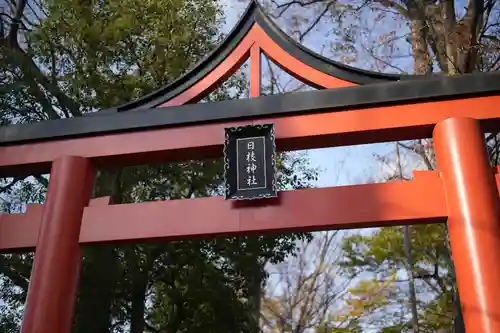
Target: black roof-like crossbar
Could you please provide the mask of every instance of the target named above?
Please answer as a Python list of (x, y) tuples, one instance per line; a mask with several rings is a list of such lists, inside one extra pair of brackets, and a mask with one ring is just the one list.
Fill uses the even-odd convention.
[(158, 128), (174, 127), (215, 122), (223, 122), (326, 112), (338, 112), (369, 107), (407, 104), (420, 102), (500, 95), (500, 72), (471, 74), (454, 77), (440, 76), (417, 80), (383, 83), (379, 84), (281, 94), (241, 100), (232, 100), (209, 103), (189, 104), (175, 107), (147, 108), (139, 108), (128, 112), (112, 113), (107, 115), (53, 120), (30, 124), (11, 125), (0, 128), (0, 145), (78, 137), (85, 137), (120, 132), (139, 131)]

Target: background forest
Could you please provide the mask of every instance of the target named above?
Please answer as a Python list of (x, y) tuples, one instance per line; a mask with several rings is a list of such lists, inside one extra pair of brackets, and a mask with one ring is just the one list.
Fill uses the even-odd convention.
[[(268, 237), (245, 237), (131, 246), (97, 246), (84, 248), (84, 262), (73, 329), (77, 333), (141, 332), (162, 333), (230, 332), (309, 333), (417, 333), (461, 333), (461, 319), (445, 225), (429, 225)], [(224, 36), (224, 23), (228, 16), (227, 6), (244, 7), (248, 1), (184, 0), (123, 0), (119, 1), (75, 0), (0, 0), (0, 125), (79, 116), (129, 101), (171, 82), (187, 71), (219, 43)], [(478, 71), (500, 70), (500, 5), (498, 1), (446, 0), (262, 0), (261, 4), (283, 29), (294, 38), (328, 57), (356, 66), (379, 71), (425, 75), (458, 75)], [(221, 163), (217, 160), (99, 170), (94, 192), (96, 196), (110, 195), (119, 203), (199, 197), (217, 194), (221, 184)], [(33, 253), (0, 254), (0, 332), (18, 332), (30, 276)], [(385, 171), (363, 181), (403, 181), (411, 178), (410, 169), (415, 167), (433, 170), (435, 166), (431, 140), (393, 143), (390, 155), (374, 153), (373, 159), (384, 166)], [(28, 178), (0, 179), (0, 209), (5, 212), (21, 212), (26, 204), (43, 202), (49, 175), (34, 175)], [(311, 164), (307, 152), (280, 154), (279, 159), (280, 189), (292, 189), (316, 186), (322, 167)], [(264, 94), (271, 94), (311, 88), (289, 77), (266, 58)], [(206, 98), (204, 102), (248, 97), (248, 76), (244, 67)], [(485, 136), (493, 165), (498, 164), (500, 148), (497, 133)]]

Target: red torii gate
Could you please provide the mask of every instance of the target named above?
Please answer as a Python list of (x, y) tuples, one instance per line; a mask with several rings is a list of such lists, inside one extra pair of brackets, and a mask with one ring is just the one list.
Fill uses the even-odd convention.
[[(12, 125), (0, 129), (0, 177), (17, 176), (50, 171), (51, 176), (46, 202), (42, 205), (30, 205), (24, 214), (0, 215), (0, 251), (36, 250), (22, 329), (23, 333), (69, 333), (72, 321), (81, 261), (80, 246), (93, 243), (185, 239), (206, 236), (371, 227), (448, 222), (451, 244), (467, 333), (500, 333), (500, 264), (500, 206), (494, 172), (489, 165), (484, 143), (484, 132), (496, 132), (500, 118), (500, 74), (476, 74), (459, 77), (422, 77), (389, 75), (364, 71), (333, 62), (297, 44), (285, 34), (252, 2), (243, 17), (222, 45), (190, 72), (170, 85), (131, 103), (83, 117), (22, 125)], [(282, 151), (433, 137), (440, 172), (415, 172), (415, 179), (410, 181), (281, 192), (276, 200), (257, 201), (242, 206), (218, 197), (132, 204), (112, 205), (107, 198), (90, 199), (94, 168), (221, 157), (225, 127), (271, 122), (275, 124), (277, 149)], [(323, 90), (260, 97), (261, 61), (262, 52), (293, 76)], [(239, 68), (250, 57), (250, 99), (200, 104), (188, 104), (198, 101)], [(351, 209), (352, 202), (363, 203)]]

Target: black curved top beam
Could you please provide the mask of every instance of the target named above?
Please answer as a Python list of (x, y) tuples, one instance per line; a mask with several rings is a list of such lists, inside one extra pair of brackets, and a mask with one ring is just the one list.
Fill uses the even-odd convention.
[(211, 53), (187, 73), (172, 83), (138, 99), (107, 110), (103, 110), (93, 114), (98, 114), (127, 111), (138, 108), (150, 108), (155, 107), (175, 97), (192, 86), (220, 64), (238, 45), (256, 22), (268, 34), (271, 39), (287, 52), (304, 63), (320, 71), (343, 80), (362, 85), (381, 82), (398, 81), (412, 76), (379, 73), (360, 69), (345, 65), (322, 56), (298, 43), (279, 28), (264, 12), (256, 0), (252, 0), (241, 18), (220, 46)]

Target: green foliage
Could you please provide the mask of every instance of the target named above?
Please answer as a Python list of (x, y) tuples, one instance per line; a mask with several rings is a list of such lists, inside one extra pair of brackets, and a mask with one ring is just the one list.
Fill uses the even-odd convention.
[[(152, 331), (205, 332), (243, 332), (252, 331), (253, 313), (259, 310), (257, 302), (260, 296), (260, 288), (267, 276), (263, 266), (268, 262), (279, 262), (295, 250), (295, 241), (309, 235), (294, 235), (274, 237), (265, 236), (253, 237), (224, 238), (200, 241), (177, 242), (160, 245), (141, 245), (122, 247), (118, 249), (93, 249), (85, 259), (85, 268), (77, 311), (76, 332), (96, 331), (109, 325), (109, 317), (102, 318), (102, 323), (95, 319), (94, 312), (106, 313), (106, 308), (96, 309), (95, 298), (104, 299), (103, 288), (110, 288), (113, 292), (109, 295), (109, 306), (116, 317), (115, 327), (123, 329), (129, 323), (144, 327), (150, 327)], [(221, 179), (221, 161), (204, 161), (155, 166), (125, 168), (119, 172), (118, 189), (114, 180), (115, 172), (101, 172), (97, 190), (100, 195), (112, 194), (119, 203), (187, 198), (193, 196), (204, 196), (218, 190)], [(302, 177), (282, 177), (280, 183), (292, 187), (304, 186), (305, 182)], [(147, 302), (151, 302), (151, 307), (143, 310), (148, 318), (144, 320), (142, 309), (139, 316), (134, 314), (134, 304), (138, 307)], [(106, 187), (110, 179), (115, 193), (111, 192)], [(291, 155), (285, 159), (294, 165), (295, 157)], [(107, 270), (106, 276), (98, 275), (101, 270)], [(88, 314), (93, 314), (93, 321), (86, 320)], [(221, 306), (228, 307), (233, 311), (222, 311)], [(182, 223), (182, 216), (177, 220), (168, 223)], [(283, 175), (292, 174), (286, 169)]]
[[(0, 97), (1, 123), (28, 122), (77, 116), (96, 109), (111, 107), (139, 97), (173, 81), (206, 55), (220, 40), (221, 9), (215, 0), (151, 0), (101, 1), (55, 0), (42, 3), (30, 2), (31, 6), (41, 5), (42, 17), (32, 18), (31, 28), (17, 30), (11, 43), (9, 34), (14, 28), (3, 30), (0, 62), (3, 93)], [(88, 247), (84, 249), (83, 269), (73, 331), (83, 333), (132, 332), (256, 332), (261, 288), (267, 276), (263, 266), (269, 262), (277, 263), (295, 251), (295, 240), (308, 239), (310, 235), (299, 235), (222, 238), (160, 244)], [(95, 196), (111, 195), (117, 203), (180, 199), (212, 195), (220, 191), (222, 165), (220, 160), (211, 160), (126, 168), (117, 170), (99, 170), (95, 190)], [(33, 257), (28, 254), (0, 255), (0, 283), (2, 287), (0, 331), (18, 332)], [(6, 204), (3, 210), (18, 212), (29, 202), (43, 202), (47, 180), (37, 175), (32, 180), (8, 179), (0, 184)], [(318, 172), (308, 165), (304, 154), (280, 154), (280, 189), (309, 187)], [(206, 99), (211, 101), (246, 96), (248, 89), (246, 77), (241, 73), (232, 77)], [(181, 215), (178, 220), (165, 223), (183, 223)]]
[[(111, 107), (144, 95), (159, 87), (171, 82), (185, 72), (209, 52), (220, 39), (219, 27), (221, 20), (221, 11), (216, 2), (209, 0), (147, 0), (97, 1), (85, 2), (75, 0), (71, 1), (51, 1), (47, 9), (48, 17), (42, 21), (40, 27), (31, 37), (36, 58), (49, 71), (54, 73), (65, 94), (78, 101), (82, 110)], [(51, 64), (54, 56), (59, 60), (55, 65)]]
[[(389, 295), (378, 303), (372, 303), (373, 308), (363, 309), (359, 314), (364, 321), (373, 321), (373, 310), (382, 313), (383, 323), (377, 326), (381, 332), (404, 332), (409, 330), (411, 326), (411, 321), (407, 319), (400, 319), (398, 312), (388, 316), (394, 308), (408, 305), (408, 294), (406, 290), (408, 271), (407, 258), (405, 254), (403, 238), (403, 227), (389, 227), (380, 229), (370, 234), (354, 234), (344, 239), (342, 244), (345, 254), (342, 265), (346, 272), (353, 275), (357, 275), (363, 272), (370, 272), (375, 279), (360, 282), (361, 288), (366, 283), (371, 284), (380, 281), (389, 281), (392, 277), (394, 282), (389, 289)], [(412, 248), (413, 262), (412, 272), (416, 281), (417, 293), (425, 296), (418, 301), (419, 321), (421, 332), (452, 331), (455, 313), (453, 293), (455, 284), (452, 262), (447, 246), (447, 240), (446, 225), (432, 225), (412, 226), (410, 235)], [(394, 272), (399, 277), (395, 279), (390, 272)], [(370, 291), (366, 289), (366, 295), (371, 295)], [(406, 330), (401, 329), (406, 326)]]
[(208, 53), (220, 40), (219, 26), (222, 21), (220, 8), (214, 0), (160, 0), (94, 1), (84, 2), (76, 0), (66, 1), (58, 0), (40, 3), (35, 0), (28, 0), (28, 8), (39, 7), (38, 12), (45, 14), (38, 17), (27, 14), (34, 27), (28, 30), (20, 29), (17, 37), (6, 33), (1, 44), (0, 69), (2, 122), (27, 122), (76, 116), (88, 111), (115, 106), (143, 95), (171, 82), (185, 72)]
[[(394, 269), (400, 267), (407, 262), (403, 244), (403, 227), (381, 228), (373, 234), (358, 234), (352, 235), (345, 239), (343, 245), (346, 255), (344, 262), (345, 267), (354, 270), (367, 268), (376, 271), (381, 269), (382, 264), (384, 269)], [(413, 255), (416, 266), (427, 270), (429, 266), (433, 267), (436, 262), (442, 267), (446, 267), (449, 263), (449, 256), (446, 239), (446, 226), (438, 224), (428, 224), (430, 225), (415, 226), (410, 229), (411, 244), (418, 250)]]

